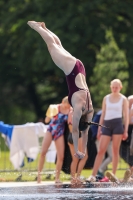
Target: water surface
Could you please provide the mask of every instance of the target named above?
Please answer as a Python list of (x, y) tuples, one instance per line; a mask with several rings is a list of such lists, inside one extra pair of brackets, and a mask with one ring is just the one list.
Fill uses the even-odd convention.
[(47, 185), (43, 186), (38, 186), (18, 187), (11, 187), (7, 188), (7, 187), (0, 188), (0, 200), (129, 200), (133, 200), (133, 186), (122, 186), (116, 187), (107, 185), (103, 187), (101, 185), (97, 186), (89, 185), (85, 185), (76, 187), (69, 185), (61, 185), (57, 186), (53, 185)]

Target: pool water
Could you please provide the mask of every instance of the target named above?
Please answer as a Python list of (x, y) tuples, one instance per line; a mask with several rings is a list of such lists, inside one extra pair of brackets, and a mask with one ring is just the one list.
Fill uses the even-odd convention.
[(53, 185), (48, 185), (40, 186), (42, 185), (35, 186), (31, 186), (25, 187), (27, 186), (19, 187), (0, 187), (0, 200), (129, 200), (133, 200), (133, 186), (122, 186), (116, 187), (107, 185), (106, 187), (98, 186), (94, 187), (93, 185), (89, 185), (75, 186), (76, 187), (69, 185), (71, 184), (66, 184), (64, 185), (57, 185), (59, 186)]

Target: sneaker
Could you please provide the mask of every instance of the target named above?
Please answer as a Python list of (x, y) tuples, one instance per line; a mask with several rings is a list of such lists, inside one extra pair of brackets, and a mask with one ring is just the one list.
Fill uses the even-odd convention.
[(104, 177), (102, 177), (98, 175), (96, 175), (96, 181), (98, 182)]
[(86, 182), (96, 182), (96, 177), (92, 175), (87, 178), (89, 179), (86, 179)]
[(102, 178), (104, 178), (104, 174), (102, 172), (98, 171), (97, 175)]
[(130, 180), (131, 174), (131, 170), (129, 169), (127, 169), (124, 174), (124, 177), (122, 182), (128, 182)]
[(109, 178), (105, 176), (105, 177), (100, 180), (100, 182), (109, 182)]
[(104, 174), (106, 174), (106, 178), (107, 176), (111, 182), (119, 183), (119, 181), (117, 177), (112, 173), (108, 171)]

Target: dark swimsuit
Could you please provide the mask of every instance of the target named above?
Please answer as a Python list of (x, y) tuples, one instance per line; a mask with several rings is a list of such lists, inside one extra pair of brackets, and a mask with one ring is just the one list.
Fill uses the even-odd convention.
[[(71, 100), (72, 98), (73, 93), (78, 92), (76, 91), (82, 90), (87, 91), (87, 97), (89, 101), (88, 93), (89, 93), (88, 89), (86, 89), (80, 88), (76, 86), (75, 81), (76, 76), (80, 73), (84, 75), (86, 78), (86, 74), (84, 66), (80, 60), (77, 60), (75, 65), (73, 69), (69, 75), (66, 75), (66, 78), (68, 86), (69, 92), (68, 99), (71, 106), (72, 106)], [(89, 108), (89, 102), (88, 104), (88, 110)]]
[[(76, 86), (75, 81), (76, 76), (80, 73), (84, 75), (86, 78), (86, 74), (84, 66), (81, 61), (77, 59), (76, 62), (76, 63), (73, 69), (69, 75), (66, 75), (66, 78), (68, 86), (69, 92), (68, 99), (71, 106), (72, 106), (71, 99), (72, 99), (72, 95), (76, 92), (82, 90), (86, 91), (87, 95), (87, 98), (86, 103), (87, 104), (88, 101), (88, 114), (92, 112), (93, 110), (94, 109), (90, 110), (89, 109), (89, 91), (88, 89), (80, 88)], [(88, 122), (81, 121), (81, 122), (78, 123), (81, 124), (81, 128), (79, 125), (79, 130), (82, 131), (84, 131), (88, 126), (88, 125), (90, 126), (92, 124), (98, 126), (100, 126), (106, 128), (110, 128), (90, 121)], [(85, 108), (86, 106), (85, 104)]]

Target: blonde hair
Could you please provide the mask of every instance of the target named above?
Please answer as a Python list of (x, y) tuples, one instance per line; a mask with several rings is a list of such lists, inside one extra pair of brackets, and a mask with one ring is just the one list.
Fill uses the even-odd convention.
[(118, 83), (121, 88), (123, 87), (122, 83), (120, 79), (115, 79), (110, 82), (110, 87), (113, 83), (117, 82), (115, 83)]
[(62, 101), (64, 103), (68, 103), (69, 105), (68, 96), (67, 96), (63, 98)]

